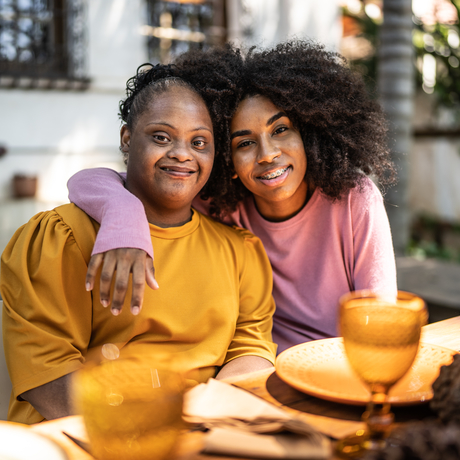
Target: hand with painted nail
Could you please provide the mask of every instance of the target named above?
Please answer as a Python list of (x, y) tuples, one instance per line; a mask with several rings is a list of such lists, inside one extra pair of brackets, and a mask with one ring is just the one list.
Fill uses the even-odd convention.
[[(87, 291), (92, 290), (94, 286), (96, 275), (102, 265), (100, 280), (100, 302), (105, 307), (111, 305), (111, 311), (116, 317), (121, 311), (126, 295), (129, 283), (130, 274), (132, 274), (132, 285), (131, 308), (132, 314), (136, 315), (141, 311), (144, 295), (145, 287), (146, 283), (150, 288), (155, 289), (159, 288), (158, 284), (154, 276), (154, 271), (153, 260), (143, 250), (132, 248), (121, 248), (108, 251), (104, 253), (96, 254), (92, 256), (88, 265), (87, 273), (85, 282)], [(113, 294), (111, 300), (111, 289), (113, 283)]]

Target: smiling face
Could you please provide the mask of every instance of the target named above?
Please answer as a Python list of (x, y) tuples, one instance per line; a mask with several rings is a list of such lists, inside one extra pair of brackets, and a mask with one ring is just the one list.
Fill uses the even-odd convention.
[(147, 106), (133, 124), (131, 131), (125, 124), (121, 131), (121, 149), (128, 155), (126, 188), (139, 198), (144, 205), (149, 222), (164, 227), (181, 225), (191, 218), (191, 202), (204, 186), (210, 175), (214, 159), (214, 143), (212, 122), (204, 101), (190, 89), (179, 86), (173, 86), (160, 94), (154, 94)]
[(269, 99), (263, 96), (253, 96), (245, 99), (240, 103), (231, 123), (231, 138), (232, 158), (235, 172), (246, 188), (252, 192), (259, 212), (267, 219), (277, 221), (286, 219), (296, 214), (306, 203), (308, 188), (305, 178), (307, 163), (305, 151), (301, 136), (285, 113), (274, 105)]

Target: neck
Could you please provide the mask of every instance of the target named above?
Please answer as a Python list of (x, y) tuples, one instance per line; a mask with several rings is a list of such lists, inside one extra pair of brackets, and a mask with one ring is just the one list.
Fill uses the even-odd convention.
[(315, 189), (313, 185), (309, 185), (305, 180), (302, 183), (293, 195), (285, 199), (282, 199), (278, 201), (267, 201), (255, 195), (254, 196), (255, 203), (258, 211), (266, 220), (273, 222), (280, 222), (285, 221), (293, 217), (301, 211), (310, 199)]
[(159, 210), (157, 208), (153, 209), (150, 207), (144, 205), (146, 213), (147, 219), (149, 223), (162, 228), (177, 227), (181, 226), (191, 221), (192, 217), (192, 211), (190, 206), (184, 209), (176, 210), (165, 209)]

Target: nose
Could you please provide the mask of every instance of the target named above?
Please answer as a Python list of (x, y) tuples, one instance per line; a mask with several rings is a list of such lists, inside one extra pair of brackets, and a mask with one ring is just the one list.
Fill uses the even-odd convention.
[(172, 147), (168, 152), (167, 156), (180, 162), (184, 162), (188, 161), (193, 160), (193, 156), (190, 150), (190, 146), (185, 143), (180, 142), (172, 146)]
[(258, 151), (257, 160), (258, 163), (265, 163), (265, 162), (269, 163), (273, 162), (276, 158), (280, 157), (282, 152), (274, 141), (270, 138), (262, 138), (259, 143), (259, 147)]

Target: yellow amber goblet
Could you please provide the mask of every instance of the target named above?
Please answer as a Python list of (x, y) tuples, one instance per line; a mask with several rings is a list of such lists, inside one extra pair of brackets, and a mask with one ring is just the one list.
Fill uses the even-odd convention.
[(337, 442), (336, 455), (345, 458), (359, 457), (367, 450), (379, 449), (384, 446), (386, 436), (394, 420), (388, 401), (388, 390), (407, 373), (413, 363), (418, 351), (422, 325), (426, 325), (428, 317), (426, 306), (422, 299), (413, 294), (399, 291), (396, 298), (383, 297), (370, 291), (363, 290), (349, 293), (340, 298), (339, 331), (343, 337), (345, 352), (353, 370), (370, 390), (371, 396), (363, 418), (368, 428)]

